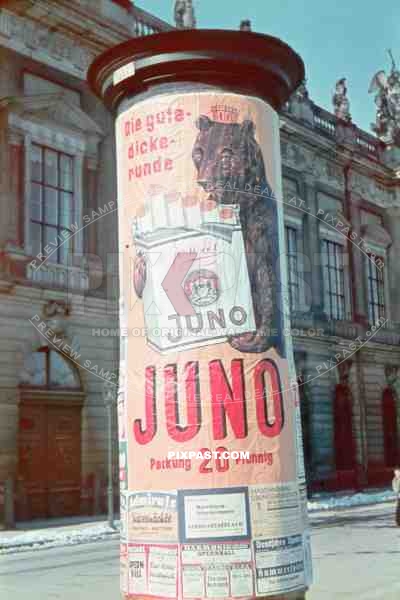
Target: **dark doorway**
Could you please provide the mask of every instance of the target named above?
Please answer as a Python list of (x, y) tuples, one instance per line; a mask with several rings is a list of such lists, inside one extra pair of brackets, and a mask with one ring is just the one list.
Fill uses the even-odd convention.
[(35, 398), (23, 400), (20, 409), (19, 433), (18, 482), (19, 493), (17, 503), (17, 520), (23, 520), (78, 515), (80, 510), (81, 466), (81, 406), (68, 404), (58, 397), (56, 403)]
[(396, 396), (392, 388), (388, 386), (384, 390), (382, 398), (383, 436), (384, 434), (384, 447), (385, 467), (395, 467), (398, 462), (398, 436), (397, 419)]

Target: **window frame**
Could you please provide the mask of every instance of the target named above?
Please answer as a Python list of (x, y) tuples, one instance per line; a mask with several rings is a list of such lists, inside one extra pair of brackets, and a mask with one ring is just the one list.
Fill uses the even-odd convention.
[[(376, 238), (378, 234), (374, 231), (362, 231), (365, 244), (368, 248), (369, 254), (363, 251), (364, 257), (364, 296), (366, 317), (370, 325), (374, 325), (370, 321), (369, 292), (368, 270), (369, 268), (367, 261), (369, 261), (369, 255), (373, 255), (376, 260), (381, 259), (384, 265), (382, 270), (383, 280), (383, 287), (385, 306), (385, 312), (384, 317), (385, 321), (390, 323), (391, 319), (391, 291), (388, 264), (390, 257), (388, 249), (392, 240), (385, 229), (380, 226), (378, 233), (380, 238), (379, 242)], [(382, 238), (386, 233), (387, 239), (382, 242)], [(387, 322), (381, 327), (388, 327)]]
[[(366, 264), (366, 281), (367, 305), (368, 323), (371, 325), (375, 325), (381, 318), (388, 319), (387, 308), (388, 308), (387, 287), (386, 266), (385, 253), (381, 251), (380, 253), (375, 255), (375, 260), (380, 259), (384, 265), (382, 269), (378, 268), (375, 261), (371, 260), (371, 255), (367, 255), (365, 258)], [(378, 303), (373, 302), (373, 297), (371, 297), (371, 291), (372, 281), (376, 281), (377, 285), (376, 294), (378, 299)], [(371, 277), (371, 272), (374, 267), (376, 274), (381, 274), (381, 279), (378, 275), (376, 279)], [(379, 283), (381, 283), (381, 297), (383, 297), (383, 303), (379, 302), (380, 298)], [(378, 307), (377, 311), (377, 315), (375, 315), (374, 307)], [(381, 308), (384, 310), (381, 312)]]
[[(320, 266), (321, 267), (322, 290), (324, 311), (328, 319), (335, 321), (350, 321), (352, 316), (351, 313), (351, 294), (349, 278), (349, 268), (344, 259), (347, 249), (345, 244), (343, 244), (343, 240), (333, 233), (327, 231), (326, 229), (320, 228), (319, 240), (321, 256)], [(335, 254), (335, 265), (329, 265), (329, 252), (324, 252), (324, 244), (331, 244), (336, 248), (340, 248), (340, 252), (342, 256), (342, 262), (340, 270), (337, 267), (337, 254)], [(331, 294), (332, 285), (331, 270), (341, 273), (342, 281), (335, 281), (336, 290), (342, 288), (342, 293), (335, 293)], [(336, 315), (332, 309), (332, 296), (339, 298), (343, 298), (343, 311), (336, 310)], [(326, 288), (326, 284), (325, 269), (328, 265), (328, 271), (329, 289)], [(327, 302), (327, 295), (329, 298), (329, 305)], [(327, 263), (325, 263), (324, 255), (326, 257)], [(339, 306), (337, 301), (337, 307)]]
[[(31, 210), (32, 208), (33, 185), (40, 186), (41, 191), (40, 196), (41, 220), (32, 217), (32, 210), (30, 213), (30, 227), (33, 223), (40, 226), (41, 236), (40, 245), (42, 254), (45, 244), (43, 237), (43, 231), (49, 228), (54, 229), (54, 240), (60, 239), (63, 231), (68, 231), (71, 235), (72, 231), (68, 226), (60, 224), (61, 218), (61, 194), (68, 194), (71, 199), (71, 208), (72, 220), (75, 215), (75, 204), (74, 173), (75, 167), (74, 160), (74, 156), (66, 152), (60, 151), (43, 144), (32, 142), (31, 147), (31, 158), (34, 147), (40, 150), (41, 156), (41, 176), (40, 180), (34, 179), (31, 168), (31, 194), (29, 200)], [(57, 223), (55, 224), (46, 220), (45, 210), (46, 200), (46, 192), (49, 190), (56, 192), (57, 212)], [(50, 152), (56, 154), (57, 160), (57, 165), (56, 169), (57, 175), (57, 184), (51, 184), (46, 181), (46, 153)], [(72, 185), (70, 190), (61, 186), (61, 164), (62, 156), (70, 159), (72, 163)], [(55, 248), (49, 259), (50, 262), (62, 265), (66, 262), (61, 258), (61, 244)], [(74, 238), (70, 235), (72, 243), (72, 254), (74, 254)], [(56, 261), (50, 259), (56, 254)]]
[[(25, 211), (24, 226), (24, 244), (25, 254), (35, 257), (32, 246), (31, 215), (32, 173), (31, 175), (31, 160), (32, 146), (35, 145), (48, 148), (50, 150), (68, 155), (73, 159), (73, 169), (74, 213), (71, 217), (71, 223), (78, 224), (77, 229), (74, 229), (73, 240), (73, 255), (78, 255), (82, 254), (83, 248), (83, 231), (80, 225), (82, 216), (83, 206), (83, 184), (82, 179), (84, 154), (83, 149), (78, 149), (80, 145), (79, 138), (74, 138), (68, 136), (72, 142), (67, 149), (63, 143), (65, 137), (65, 133), (61, 131), (59, 136), (55, 130), (44, 129), (43, 136), (39, 130), (35, 136), (30, 133), (26, 133), (24, 139), (24, 149), (25, 159), (24, 163), (25, 173), (24, 202)], [(55, 266), (64, 267), (73, 266), (66, 263), (52, 262), (51, 264)]]
[[(289, 304), (289, 309), (291, 314), (300, 310), (301, 304), (301, 287), (300, 282), (292, 279), (293, 272), (291, 268), (291, 260), (294, 260), (295, 264), (295, 272), (299, 273), (299, 229), (291, 223), (285, 222), (285, 244), (287, 267), (287, 280)], [(294, 234), (294, 250), (290, 248), (290, 235)], [(294, 300), (292, 289), (296, 287), (296, 303)]]
[[(24, 389), (41, 390), (52, 392), (64, 391), (73, 392), (83, 392), (83, 383), (79, 369), (73, 361), (63, 353), (51, 348), (47, 346), (42, 346), (33, 352), (32, 354), (44, 355), (44, 365), (45, 383), (38, 384), (29, 382), (20, 383), (19, 387)], [(75, 377), (77, 385), (59, 385), (51, 383), (51, 359), (52, 355), (58, 355), (68, 366)]]
[[(303, 219), (297, 215), (293, 214), (288, 210), (284, 215), (284, 226), (285, 260), (286, 265), (288, 290), (290, 295), (289, 286), (289, 266), (287, 256), (287, 247), (286, 232), (287, 228), (296, 229), (298, 280), (299, 291), (298, 300), (298, 307), (292, 312), (298, 314), (305, 313), (309, 310), (310, 306), (306, 301), (306, 282), (304, 278), (305, 272), (305, 260), (307, 260), (304, 254), (304, 234)], [(290, 304), (290, 297), (289, 295), (288, 311), (292, 311)]]

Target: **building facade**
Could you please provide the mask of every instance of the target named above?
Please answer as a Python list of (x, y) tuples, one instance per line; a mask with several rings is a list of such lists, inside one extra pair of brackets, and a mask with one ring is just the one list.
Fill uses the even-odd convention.
[[(89, 91), (86, 82), (87, 67), (102, 50), (135, 36), (166, 30), (172, 27), (132, 5), (128, 0), (16, 0), (0, 3), (0, 328), (0, 521), (9, 522), (13, 508), (17, 520), (105, 511), (107, 478), (107, 423), (103, 395), (104, 378), (113, 374), (118, 362), (118, 326), (118, 255), (113, 118)], [(315, 105), (303, 88), (294, 95), (281, 116), (283, 194), (289, 279), (285, 297), (290, 306), (303, 419), (304, 447), (310, 490), (354, 488), (388, 484), (393, 466), (399, 459), (400, 437), (398, 379), (400, 328), (396, 259), (400, 246), (400, 188), (395, 155), (374, 137)], [(111, 334), (97, 336), (101, 328)], [(114, 470), (117, 483), (118, 471), (115, 459)]]
[[(126, 1), (97, 0), (41, 1), (14, 0), (0, 3), (0, 305), (0, 522), (12, 520), (12, 505), (17, 520), (104, 511), (107, 481), (107, 414), (103, 397), (104, 378), (110, 377), (118, 362), (118, 336), (102, 337), (101, 344), (93, 331), (101, 327), (115, 331), (117, 326), (118, 258), (113, 118), (89, 91), (86, 81), (87, 69), (95, 57), (106, 49), (134, 36), (145, 35), (171, 27)], [(115, 478), (117, 484), (119, 472), (114, 464)]]
[(389, 484), (394, 466), (399, 460), (400, 428), (399, 379), (400, 349), (398, 267), (400, 223), (400, 184), (397, 167), (398, 151), (396, 147), (388, 148), (375, 137), (361, 130), (347, 118), (342, 119), (314, 104), (303, 85), (291, 99), (281, 117), (281, 136), (283, 189), (289, 278), (287, 294), (290, 305), (296, 364), (302, 402), (304, 448), (310, 490), (355, 488)]

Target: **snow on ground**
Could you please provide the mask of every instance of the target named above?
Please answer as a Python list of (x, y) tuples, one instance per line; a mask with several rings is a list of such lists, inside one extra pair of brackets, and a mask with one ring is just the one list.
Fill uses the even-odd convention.
[[(43, 528), (28, 530), (29, 524), (26, 529), (10, 531), (0, 533), (0, 554), (19, 552), (39, 548), (49, 548), (79, 544), (106, 539), (112, 536), (118, 538), (120, 523), (116, 520), (116, 529), (111, 529), (107, 521), (92, 523), (66, 524), (56, 527), (43, 524)], [(394, 501), (396, 496), (391, 490), (376, 489), (367, 492), (334, 494), (322, 493), (314, 495), (308, 502), (308, 509), (311, 514), (327, 511), (337, 510)]]
[(56, 527), (45, 529), (15, 532), (15, 535), (7, 535), (7, 537), (0, 533), (0, 554), (29, 550), (46, 547), (47, 548), (79, 544), (87, 542), (93, 542), (114, 536), (115, 537), (119, 536), (119, 522), (116, 522), (116, 529), (111, 529), (107, 522), (102, 522), (94, 525), (77, 527)]
[(333, 495), (325, 493), (317, 494), (313, 495), (312, 499), (308, 501), (308, 508), (309, 512), (349, 508), (393, 501), (396, 497), (395, 493), (391, 490), (384, 490), (380, 489), (380, 490), (347, 494)]

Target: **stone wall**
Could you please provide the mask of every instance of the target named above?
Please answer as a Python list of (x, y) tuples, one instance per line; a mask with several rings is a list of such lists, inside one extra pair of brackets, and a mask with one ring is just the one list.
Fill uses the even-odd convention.
[[(292, 212), (297, 210), (308, 272), (300, 273), (308, 293), (301, 311), (291, 316), (295, 334), (295, 352), (305, 357), (306, 371), (313, 377), (308, 386), (310, 397), (312, 462), (311, 469), (314, 489), (332, 489), (349, 485), (337, 472), (335, 458), (333, 409), (336, 384), (339, 380), (335, 356), (358, 338), (366, 342), (352, 357), (350, 380), (356, 461), (354, 483), (359, 486), (389, 483), (391, 472), (385, 465), (382, 405), (382, 394), (386, 385), (385, 368), (389, 363), (396, 367), (400, 364), (397, 290), (399, 273), (397, 253), (399, 226), (399, 185), (394, 173), (385, 163), (378, 141), (352, 124), (339, 123), (333, 115), (319, 108), (308, 97), (299, 98), (295, 96), (282, 116), (281, 141), (283, 165), (284, 209), (287, 225), (293, 222)], [(346, 303), (348, 307), (347, 322), (330, 321), (324, 306), (324, 283), (318, 258), (321, 236), (340, 241), (345, 226), (355, 236), (353, 245), (342, 237), (346, 261), (348, 284)], [(366, 252), (361, 241), (362, 236), (375, 253), (384, 256), (385, 297), (387, 322), (376, 336), (368, 321), (368, 293), (366, 277)], [(314, 378), (318, 363), (331, 361), (332, 369)], [(289, 202), (296, 195), (303, 203)], [(397, 415), (400, 416), (400, 399), (397, 397)], [(400, 449), (400, 430), (398, 426), (398, 443)]]

